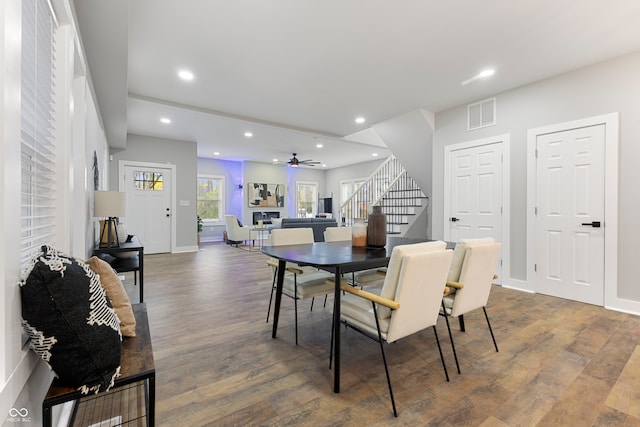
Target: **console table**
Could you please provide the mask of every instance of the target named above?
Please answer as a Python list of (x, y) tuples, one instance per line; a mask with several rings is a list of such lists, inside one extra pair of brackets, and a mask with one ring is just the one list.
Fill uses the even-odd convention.
[[(143, 260), (144, 254), (144, 247), (137, 237), (133, 236), (130, 242), (123, 242), (117, 247), (108, 247), (104, 245), (96, 246), (93, 251), (93, 255), (97, 256), (110, 264), (113, 269), (118, 273), (129, 272), (134, 272), (134, 285), (138, 282), (136, 274), (139, 275), (139, 302), (143, 302), (144, 289), (143, 284), (144, 276), (143, 272), (144, 264)], [(136, 256), (118, 258), (116, 255), (128, 252), (134, 252), (138, 252)]]
[[(70, 401), (77, 401), (74, 409), (73, 418), (79, 413), (78, 409), (82, 404), (88, 407), (82, 411), (96, 411), (98, 419), (90, 423), (98, 423), (106, 418), (121, 417), (121, 425), (128, 425), (129, 421), (146, 419), (146, 426), (155, 426), (155, 368), (148, 321), (146, 304), (132, 304), (133, 311), (136, 319), (136, 337), (123, 337), (121, 360), (121, 375), (114, 381), (114, 385), (110, 391), (94, 394), (84, 395), (76, 388), (65, 385), (54, 379), (46, 395), (42, 405), (43, 411), (43, 427), (52, 427), (52, 407)], [(137, 399), (137, 395), (131, 397), (131, 389), (134, 394), (144, 392), (144, 406), (143, 411), (134, 408), (124, 407)], [(100, 410), (105, 407), (109, 408), (107, 412)], [(93, 414), (85, 414), (88, 419)], [(128, 416), (129, 420), (125, 420), (124, 416)]]

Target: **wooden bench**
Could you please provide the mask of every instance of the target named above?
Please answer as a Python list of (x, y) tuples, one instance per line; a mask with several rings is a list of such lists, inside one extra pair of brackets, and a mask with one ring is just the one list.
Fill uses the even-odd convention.
[[(145, 417), (147, 426), (155, 426), (155, 367), (147, 314), (146, 303), (132, 304), (133, 311), (136, 319), (136, 337), (123, 337), (121, 361), (121, 375), (114, 381), (114, 385), (110, 391), (96, 394), (82, 395), (78, 389), (64, 384), (54, 378), (42, 404), (43, 412), (43, 427), (52, 427), (52, 407), (70, 401), (80, 401), (90, 399), (105, 399), (123, 391), (129, 385), (141, 382), (144, 386), (145, 413), (137, 418)], [(123, 420), (122, 424), (126, 425), (127, 420)]]

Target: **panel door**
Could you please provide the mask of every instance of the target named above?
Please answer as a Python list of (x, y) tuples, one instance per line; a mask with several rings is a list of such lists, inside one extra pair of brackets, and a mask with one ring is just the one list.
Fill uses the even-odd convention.
[(449, 240), (454, 242), (465, 238), (493, 237), (498, 241), (502, 241), (501, 219), (502, 197), (502, 144), (494, 143), (453, 151), (451, 157), (451, 168), (449, 224)]
[(537, 136), (537, 189), (536, 194), (537, 216), (536, 267), (538, 292), (581, 302), (604, 305), (604, 223), (604, 159), (605, 125), (598, 125)]
[(134, 166), (127, 165), (125, 168), (126, 216), (125, 222), (128, 233), (137, 235), (143, 244), (145, 254), (164, 253), (171, 251), (171, 192), (172, 178), (171, 169)]

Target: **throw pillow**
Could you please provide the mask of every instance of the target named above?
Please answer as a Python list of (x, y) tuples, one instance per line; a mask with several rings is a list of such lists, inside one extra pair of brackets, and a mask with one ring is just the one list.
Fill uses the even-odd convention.
[(240, 220), (236, 218), (237, 222), (239, 227), (243, 227), (243, 225)]
[(131, 337), (135, 337), (135, 331), (136, 323), (129, 297), (120, 279), (109, 263), (95, 256), (86, 261), (93, 272), (97, 274), (102, 285), (120, 321), (120, 328), (123, 336)]
[(96, 274), (84, 263), (48, 246), (43, 246), (26, 269), (19, 284), (21, 293), (23, 326), (30, 340), (30, 348), (48, 364), (60, 380), (86, 394), (90, 391), (97, 392), (110, 389), (120, 372), (121, 336), (118, 319)]
[(271, 220), (273, 228), (281, 228), (282, 224), (282, 218), (272, 218)]

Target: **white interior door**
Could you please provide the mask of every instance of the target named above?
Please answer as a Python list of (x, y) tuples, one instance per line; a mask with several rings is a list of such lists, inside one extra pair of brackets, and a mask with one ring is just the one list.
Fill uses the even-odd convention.
[[(493, 237), (499, 242), (503, 241), (502, 219), (503, 181), (503, 146), (502, 141), (452, 150), (449, 154), (448, 170), (445, 174), (449, 177), (448, 199), (449, 203), (448, 216), (448, 226), (445, 226), (445, 240), (455, 242), (467, 238)], [(496, 273), (501, 277), (501, 262)]]
[(172, 170), (167, 168), (126, 165), (124, 169), (124, 190), (126, 194), (126, 216), (125, 221), (127, 232), (138, 236), (144, 246), (144, 254), (163, 253), (171, 251), (171, 209), (172, 205), (171, 200)]
[(451, 152), (449, 201), (450, 199), (449, 220), (449, 240), (454, 242), (464, 238), (493, 237), (498, 241), (502, 241), (501, 218), (502, 196), (502, 143), (491, 144), (457, 150)]
[(537, 188), (536, 193), (537, 217), (536, 267), (538, 292), (577, 301), (600, 305), (604, 304), (604, 198), (605, 124), (580, 128), (537, 136), (536, 142), (537, 156)]

